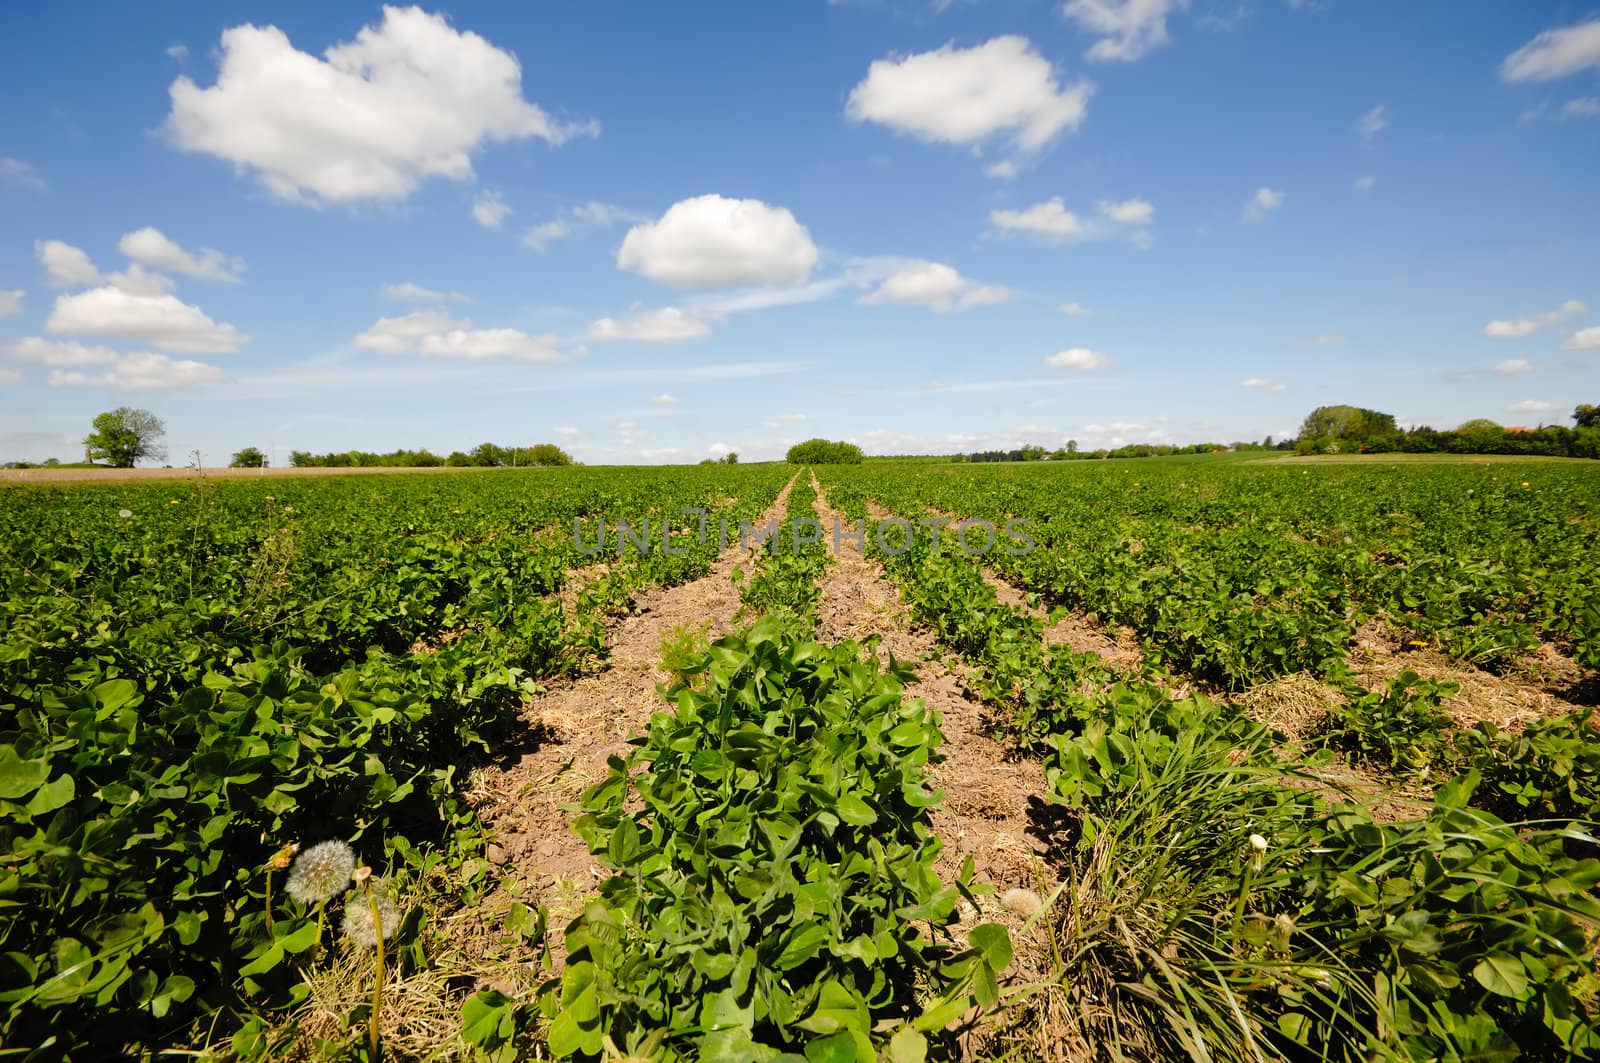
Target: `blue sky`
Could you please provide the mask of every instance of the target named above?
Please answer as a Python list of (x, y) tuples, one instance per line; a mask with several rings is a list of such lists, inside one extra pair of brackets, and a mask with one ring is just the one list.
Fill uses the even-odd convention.
[(332, 3), (28, 6), (0, 9), (0, 83), (11, 102), (0, 138), (0, 459), (73, 458), (94, 414), (122, 403), (163, 416), (175, 465), (199, 448), (209, 465), (250, 444), (283, 462), (290, 451), (557, 441), (588, 462), (691, 461), (733, 450), (757, 460), (813, 435), (854, 439), (873, 453), (941, 452), (1036, 443), (1231, 440), (1291, 432), (1314, 405), (1349, 401), (1443, 428), (1482, 415), (1510, 424), (1565, 422), (1575, 402), (1600, 400), (1600, 9), (1572, 3), (1313, 0), (980, 0), (815, 3), (380, 6)]

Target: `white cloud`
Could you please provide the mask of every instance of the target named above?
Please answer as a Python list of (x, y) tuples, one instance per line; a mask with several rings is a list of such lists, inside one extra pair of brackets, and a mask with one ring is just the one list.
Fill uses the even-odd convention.
[(100, 387), (133, 390), (170, 390), (220, 383), (227, 379), (223, 371), (214, 365), (190, 360), (178, 360), (159, 353), (141, 352), (115, 356), (109, 372), (92, 375), (79, 371), (52, 371), (48, 380), (51, 387)]
[(203, 248), (198, 256), (187, 251), (155, 228), (148, 226), (123, 235), (118, 244), (119, 250), (131, 260), (153, 268), (174, 272), (201, 279), (232, 283), (238, 282), (238, 273), (245, 268), (242, 260), (212, 249)]
[(668, 406), (679, 404), (680, 400), (677, 396), (666, 393), (660, 393), (650, 397), (648, 400), (651, 404), (661, 406)]
[(1375, 178), (1369, 175), (1363, 175), (1355, 179), (1353, 183), (1355, 188), (1360, 191), (1371, 191), (1375, 186)]
[(1535, 368), (1530, 361), (1521, 358), (1501, 360), (1494, 368), (1494, 372), (1501, 375), (1514, 375), (1532, 372)]
[(1542, 32), (1507, 57), (1500, 67), (1500, 79), (1509, 82), (1549, 81), (1573, 74), (1588, 68), (1600, 66), (1600, 17), (1571, 26)]
[(795, 284), (805, 281), (821, 255), (809, 234), (789, 210), (754, 199), (733, 199), (713, 194), (682, 200), (668, 209), (659, 220), (634, 226), (627, 234), (617, 254), (618, 266), (670, 285), (686, 288), (726, 286), (740, 284)]
[(230, 324), (216, 322), (199, 309), (165, 293), (144, 294), (109, 285), (78, 293), (61, 295), (57, 299), (45, 327), (47, 332), (97, 336), (149, 343), (168, 351), (184, 353), (231, 353), (249, 340), (249, 336)]
[(720, 457), (728, 453), (733, 449), (727, 444), (718, 440), (707, 447), (707, 453), (713, 456)]
[(25, 295), (25, 291), (20, 289), (13, 290), (0, 290), (0, 318), (20, 313)]
[(1055, 242), (1090, 239), (1097, 235), (1095, 228), (1075, 213), (1066, 209), (1060, 196), (1021, 210), (1000, 209), (990, 211), (989, 218), (991, 224), (1002, 231), (1028, 233)]
[(33, 165), (25, 161), (10, 156), (0, 156), (0, 181), (43, 192), (49, 187)]
[(978, 283), (962, 277), (954, 268), (942, 263), (927, 261), (913, 261), (891, 273), (876, 290), (863, 298), (862, 302), (870, 304), (894, 302), (926, 306), (940, 313), (963, 310), (1007, 301), (1015, 297), (1015, 293), (1003, 286)]
[(1060, 305), (1059, 309), (1061, 313), (1073, 317), (1084, 317), (1089, 316), (1092, 312), (1088, 307), (1081, 303), (1076, 301), (1070, 301)]
[(1102, 353), (1083, 347), (1075, 347), (1060, 351), (1047, 357), (1044, 361), (1046, 365), (1052, 368), (1079, 371), (1087, 371), (1109, 367), (1112, 363), (1111, 359)]
[(86, 252), (75, 246), (56, 240), (35, 241), (34, 247), (37, 259), (45, 269), (52, 284), (59, 287), (94, 284), (100, 280), (100, 272)]
[(1281, 392), (1287, 390), (1287, 385), (1272, 378), (1256, 376), (1241, 380), (1239, 386), (1244, 389), (1255, 390), (1264, 390), (1276, 392)]
[(648, 220), (631, 211), (598, 201), (591, 201), (571, 208), (551, 219), (532, 226), (524, 234), (522, 243), (536, 250), (543, 250), (551, 243), (586, 232), (632, 222), (640, 222)]
[(388, 284), (383, 286), (382, 295), (386, 300), (398, 302), (422, 304), (440, 304), (448, 302), (461, 303), (470, 303), (475, 302), (471, 297), (459, 292), (431, 289), (408, 281), (397, 284)]
[(549, 362), (564, 360), (564, 355), (556, 348), (560, 338), (553, 335), (531, 335), (511, 328), (475, 329), (469, 320), (453, 318), (441, 309), (425, 309), (394, 318), (382, 317), (374, 325), (356, 336), (352, 342), (355, 348), (387, 355), (417, 354), (430, 358), (476, 361), (503, 359)]
[(22, 381), (23, 375), (21, 371), (7, 367), (0, 367), (0, 385), (6, 385), (18, 383)]
[(1515, 319), (1495, 319), (1487, 323), (1483, 331), (1484, 336), (1494, 338), (1522, 338), (1548, 327), (1556, 325), (1570, 317), (1588, 312), (1586, 304), (1578, 300), (1569, 300), (1552, 310)]
[(1557, 408), (1555, 403), (1541, 400), (1525, 399), (1510, 404), (1506, 408), (1509, 412), (1528, 413), (1547, 412)]
[(113, 287), (135, 295), (146, 296), (156, 296), (170, 291), (174, 286), (172, 279), (166, 275), (145, 270), (141, 265), (134, 263), (122, 271), (104, 275), (102, 279)]
[(298, 50), (277, 26), (238, 25), (223, 32), (217, 83), (204, 89), (186, 76), (173, 81), (166, 133), (180, 150), (214, 155), (254, 174), (265, 189), (280, 200), (315, 204), (404, 199), (428, 178), (473, 179), (471, 155), (485, 144), (534, 137), (555, 145), (577, 135), (598, 133), (595, 123), (564, 125), (521, 96), (521, 68), (515, 57), (474, 33), (452, 29), (444, 17), (415, 8), (384, 7), (382, 23), (363, 28), (353, 41), (331, 46), (321, 58)]
[(1134, 61), (1170, 41), (1166, 23), (1169, 15), (1188, 6), (1188, 0), (1067, 0), (1062, 9), (1063, 15), (1077, 24), (1080, 30), (1101, 37), (1085, 54), (1092, 61)]
[(639, 312), (632, 320), (622, 321), (611, 318), (603, 318), (591, 323), (587, 336), (594, 341), (616, 341), (629, 340), (641, 342), (665, 343), (680, 342), (704, 337), (710, 333), (709, 325), (676, 306)]
[(778, 430), (790, 425), (801, 423), (808, 420), (808, 415), (801, 413), (783, 413), (763, 422), (765, 428), (772, 430)]
[(1002, 180), (1010, 180), (1016, 178), (1020, 172), (1019, 164), (1013, 160), (1001, 160), (986, 167), (984, 171), (985, 175), (993, 179)]
[(1600, 326), (1594, 326), (1577, 331), (1563, 342), (1562, 349), (1567, 350), (1587, 350), (1600, 349)]
[(102, 346), (89, 346), (73, 341), (56, 341), (38, 337), (23, 337), (6, 343), (0, 349), (8, 356), (19, 360), (37, 363), (56, 368), (63, 367), (102, 364), (110, 364), (116, 360), (118, 354), (110, 348)]
[(1155, 210), (1154, 206), (1146, 200), (1135, 198), (1122, 201), (1100, 200), (1096, 207), (1102, 215), (1119, 224), (1134, 225), (1147, 225), (1152, 221)]
[(550, 430), (552, 434), (565, 438), (572, 438), (577, 436), (581, 433), (579, 428), (574, 426), (553, 426)]
[(1009, 133), (1014, 147), (1025, 152), (1037, 151), (1066, 130), (1076, 129), (1085, 117), (1093, 86), (1083, 79), (1062, 88), (1052, 65), (1022, 36), (1002, 36), (966, 50), (947, 44), (938, 50), (872, 62), (865, 78), (851, 91), (845, 112), (851, 120), (876, 122), (927, 141), (975, 146), (1000, 133)]
[(1559, 111), (1560, 118), (1564, 120), (1588, 118), (1600, 118), (1600, 96), (1587, 96), (1572, 99), (1563, 104)]
[(1267, 215), (1281, 207), (1285, 197), (1282, 191), (1263, 186), (1256, 191), (1244, 208), (1241, 217), (1244, 222), (1259, 222), (1265, 219)]
[(504, 220), (512, 211), (498, 191), (485, 190), (476, 197), (471, 208), (472, 217), (482, 228), (494, 230), (500, 229)]
[(181, 61), (187, 58), (188, 54), (188, 49), (186, 45), (182, 43), (175, 43), (170, 45), (164, 50), (166, 55), (175, 61)]
[(1375, 106), (1359, 118), (1355, 126), (1356, 131), (1363, 139), (1370, 140), (1385, 128), (1387, 124), (1384, 105), (1380, 104)]

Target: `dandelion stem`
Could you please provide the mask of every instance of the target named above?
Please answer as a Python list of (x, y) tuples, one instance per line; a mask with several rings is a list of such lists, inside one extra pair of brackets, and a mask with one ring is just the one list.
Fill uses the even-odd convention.
[(379, 1025), (382, 1000), (382, 989), (384, 980), (385, 954), (382, 916), (375, 891), (366, 885), (365, 890), (374, 928), (375, 966), (373, 998), (368, 1023), (369, 1063), (379, 1063), (381, 1049), (379, 1035)]
[(273, 893), (272, 888), (272, 868), (269, 864), (266, 870), (265, 883), (265, 921), (269, 939), (273, 937), (274, 930), (272, 906)]

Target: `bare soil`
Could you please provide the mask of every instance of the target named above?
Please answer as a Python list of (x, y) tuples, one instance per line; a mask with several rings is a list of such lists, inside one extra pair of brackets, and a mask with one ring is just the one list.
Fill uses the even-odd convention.
[(1060, 615), (1054, 622), (1045, 608), (1028, 604), (1026, 592), (1007, 581), (992, 569), (985, 567), (982, 574), (984, 579), (995, 591), (1000, 602), (1031, 613), (1044, 621), (1044, 641), (1049, 645), (1065, 645), (1075, 652), (1096, 654), (1114, 666), (1136, 671), (1143, 659), (1142, 650), (1132, 632), (1125, 628), (1108, 628), (1096, 622), (1084, 610), (1072, 610)]
[[(669, 709), (656, 688), (670, 678), (659, 667), (663, 639), (689, 627), (715, 639), (730, 630), (741, 601), (730, 577), (735, 566), (750, 566), (750, 552), (736, 542), (716, 561), (708, 575), (673, 588), (648, 588), (635, 595), (632, 612), (609, 625), (607, 667), (597, 674), (556, 684), (522, 706), (527, 747), (509, 753), (500, 765), (487, 771), (475, 791), (478, 810), (498, 836), (488, 853), (491, 862), (511, 868), (524, 902), (549, 906), (553, 932), (575, 915), (602, 875), (583, 842), (569, 829), (583, 791), (606, 776), (608, 757), (627, 753), (629, 738), (646, 730), (652, 713)], [(760, 519), (764, 522), (784, 513), (792, 479)]]

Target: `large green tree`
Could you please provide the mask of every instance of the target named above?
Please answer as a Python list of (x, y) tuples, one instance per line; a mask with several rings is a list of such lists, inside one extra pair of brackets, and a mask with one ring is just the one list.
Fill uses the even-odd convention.
[(257, 447), (250, 446), (244, 448), (238, 452), (234, 453), (230, 462), (230, 467), (239, 468), (264, 468), (267, 464), (266, 455)]
[(162, 441), (166, 432), (163, 421), (149, 411), (124, 406), (97, 416), (93, 423), (93, 432), (84, 439), (87, 461), (104, 462), (117, 468), (131, 468), (141, 459), (161, 460), (167, 454)]
[(862, 452), (858, 446), (847, 442), (837, 442), (816, 438), (795, 445), (787, 451), (786, 460), (792, 464), (859, 464), (863, 458)]
[(1600, 427), (1600, 408), (1592, 404), (1579, 404), (1574, 411), (1573, 417), (1576, 428), (1591, 428)]
[(1317, 408), (1304, 420), (1299, 437), (1302, 441), (1323, 438), (1362, 441), (1378, 436), (1391, 436), (1397, 431), (1394, 415), (1348, 405), (1334, 405)]

